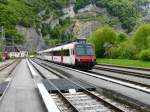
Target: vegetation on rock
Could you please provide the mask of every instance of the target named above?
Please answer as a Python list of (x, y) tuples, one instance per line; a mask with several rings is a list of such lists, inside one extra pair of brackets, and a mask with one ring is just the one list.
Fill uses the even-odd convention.
[[(89, 40), (91, 42), (95, 45), (96, 49), (96, 53), (98, 57), (109, 57), (122, 58), (137, 59), (144, 56), (148, 54), (148, 50), (150, 47), (150, 25), (146, 24), (140, 27), (136, 31), (135, 27), (138, 23), (139, 18), (143, 16), (144, 13), (141, 7), (147, 4), (149, 0), (69, 0), (71, 1), (65, 0), (12, 0), (6, 1), (8, 0), (4, 0), (0, 2), (0, 26), (4, 26), (6, 35), (6, 41), (9, 43), (10, 40), (14, 40), (15, 43), (19, 44), (24, 42), (24, 38), (22, 34), (18, 33), (16, 29), (16, 25), (19, 25), (27, 27), (34, 27), (39, 33), (41, 32), (46, 43), (52, 46), (63, 42), (67, 40), (76, 38), (73, 33), (73, 29), (75, 20), (96, 21), (94, 20), (103, 18), (102, 21), (104, 22), (102, 26), (106, 24), (106, 25), (110, 25), (99, 29), (95, 32), (93, 34)], [(108, 15), (103, 15), (103, 13), (99, 13), (92, 17), (81, 17), (70, 18), (70, 17), (62, 19), (62, 17), (65, 15), (62, 10), (70, 5), (74, 5), (74, 9), (77, 14), (79, 9), (83, 8), (90, 4), (94, 4), (98, 7), (107, 9)], [(122, 32), (118, 32), (113, 29), (114, 25), (118, 21), (113, 18), (113, 21), (106, 16), (110, 16), (118, 18), (121, 23), (123, 27), (127, 32), (127, 33), (132, 32), (131, 38), (127, 34)], [(54, 21), (58, 20), (58, 24)], [(53, 27), (53, 23), (56, 23)]]
[(108, 27), (101, 28), (96, 31), (90, 38), (89, 41), (94, 44), (96, 49), (96, 53), (97, 57), (101, 57), (116, 58), (134, 59), (149, 60), (150, 60), (150, 24), (145, 24), (140, 27), (139, 27), (135, 33), (130, 36), (132, 37), (128, 37), (127, 34), (118, 32), (116, 30), (116, 32), (110, 28)]

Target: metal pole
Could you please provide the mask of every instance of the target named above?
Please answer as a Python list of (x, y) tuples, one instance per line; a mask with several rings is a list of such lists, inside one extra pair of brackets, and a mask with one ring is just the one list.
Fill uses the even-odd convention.
[(5, 34), (4, 27), (3, 25), (1, 28), (1, 38), (2, 42), (1, 40), (2, 44), (1, 49), (3, 52), (3, 46), (5, 38)]

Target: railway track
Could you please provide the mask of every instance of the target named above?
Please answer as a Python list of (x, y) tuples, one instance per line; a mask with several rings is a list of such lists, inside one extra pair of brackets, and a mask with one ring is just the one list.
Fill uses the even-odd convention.
[(15, 62), (15, 60), (10, 63), (9, 62), (0, 66), (0, 71), (1, 71), (10, 66)]
[(143, 71), (135, 69), (123, 68), (119, 68), (107, 66), (106, 65), (104, 66), (99, 65), (95, 67), (94, 68), (94, 69), (89, 72), (91, 73), (98, 74), (98, 75), (110, 78), (121, 81), (125, 82), (129, 82), (128, 83), (136, 86), (140, 86), (135, 89), (138, 89), (141, 91), (143, 91), (149, 93), (150, 93), (150, 81), (149, 83), (150, 75), (150, 71)]
[(105, 65), (101, 64), (103, 65), (97, 65), (93, 68), (95, 69), (108, 71), (112, 72), (119, 73), (126, 75), (130, 75), (138, 77), (150, 79), (150, 69), (139, 68), (127, 67), (119, 66), (109, 65)]
[[(104, 106), (104, 104), (99, 102), (92, 98), (87, 94), (86, 94), (83, 92), (79, 92), (74, 94), (67, 93), (63, 93), (64, 97), (69, 101), (66, 102), (70, 102), (70, 103), (75, 106), (73, 107), (77, 109), (74, 109), (78, 112), (112, 112), (115, 110), (108, 109), (108, 108)], [(65, 106), (64, 108), (65, 102), (61, 102), (63, 101), (59, 94), (61, 93), (58, 94), (51, 94), (56, 103), (61, 111), (66, 112), (75, 111), (72, 109), (67, 109)]]
[[(51, 66), (47, 66), (38, 62), (34, 60), (34, 62), (38, 63), (39, 65), (48, 70), (56, 75), (61, 78), (63, 78), (75, 84), (75, 85), (80, 87), (84, 91), (80, 92), (76, 92), (72, 94), (68, 93), (62, 93), (53, 82), (47, 81), (53, 86), (57, 89), (58, 93), (53, 93), (51, 94), (54, 99), (60, 110), (66, 112), (67, 108), (68, 110), (69, 112), (73, 110), (73, 111), (77, 111), (84, 112), (82, 111), (91, 112), (96, 112), (94, 111), (102, 112), (106, 111), (107, 112), (115, 112), (113, 111), (122, 112), (131, 112), (131, 110), (128, 110), (129, 109), (123, 107), (122, 105), (115, 102), (101, 95), (95, 91), (90, 91), (81, 86), (78, 82), (80, 80), (68, 78), (63, 75), (64, 74), (59, 71), (58, 72), (55, 68), (56, 71), (52, 70), (55, 69), (50, 67)], [(46, 77), (41, 73), (42, 77)], [(72, 107), (70, 110), (70, 108), (68, 109), (68, 107)], [(66, 107), (63, 106), (66, 105)], [(132, 110), (133, 112), (134, 110), (134, 109)], [(38, 71), (40, 72), (39, 69)], [(65, 74), (66, 76), (66, 73)]]
[(102, 66), (114, 67), (121, 68), (130, 69), (137, 70), (150, 71), (150, 69), (148, 68), (139, 67), (127, 66), (118, 65), (106, 64), (97, 64), (99, 67), (99, 65)]
[[(130, 88), (135, 89), (139, 91), (141, 91), (149, 94), (149, 87), (145, 87), (148, 86), (143, 84), (131, 82), (130, 84), (130, 81), (114, 79), (110, 77), (102, 76), (99, 74), (89, 73), (87, 72), (74, 69), (59, 65), (51, 63), (45, 62), (47, 61), (37, 60), (35, 60), (40, 62), (38, 63), (41, 63), (50, 67), (52, 66), (50, 65), (55, 66), (57, 66), (63, 68), (64, 68), (64, 72), (65, 70), (66, 69), (77, 72), (90, 76), (100, 79), (106, 81), (114, 83), (120, 85)], [(135, 102), (133, 101), (132, 103), (132, 98), (130, 103), (134, 105), (136, 105), (136, 107), (140, 107), (144, 105), (139, 103), (138, 104)], [(144, 110), (148, 111), (149, 110), (149, 106), (147, 105)], [(69, 75), (67, 75), (71, 77), (73, 75), (71, 74)]]
[[(131, 88), (136, 89), (143, 92), (150, 93), (150, 88), (149, 81), (148, 79), (148, 84), (143, 82), (142, 84), (142, 82), (138, 82), (134, 80), (128, 79), (130, 80), (124, 79), (122, 76), (121, 78), (114, 76), (109, 76), (105, 74), (100, 73), (91, 71), (85, 72), (87, 71), (82, 71), (75, 69), (74, 69), (67, 67), (55, 64), (54, 65), (64, 68), (74, 71), (88, 75), (94, 77), (107, 81), (121, 85)], [(48, 64), (49, 63), (43, 62), (42, 63), (50, 67)]]
[(8, 68), (12, 66), (12, 67), (7, 73), (6, 78), (2, 78), (3, 81), (0, 82), (0, 103), (3, 99), (3, 98), (5, 95), (10, 85), (13, 78), (14, 78), (14, 74), (12, 74), (12, 73), (17, 66), (20, 62), (20, 60), (14, 60), (13, 62), (5, 64), (1, 66), (0, 67), (0, 72), (2, 72), (2, 71), (7, 69)]

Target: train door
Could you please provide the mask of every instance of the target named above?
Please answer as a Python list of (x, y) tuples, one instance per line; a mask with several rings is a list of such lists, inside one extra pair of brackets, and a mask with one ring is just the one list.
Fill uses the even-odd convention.
[(74, 55), (74, 49), (72, 49), (74, 48), (70, 49), (70, 57), (71, 59), (70, 60), (72, 65), (74, 65), (75, 56)]
[(54, 59), (53, 61), (54, 55), (53, 49), (51, 52), (52, 56), (52, 60), (51, 60), (53, 63)]

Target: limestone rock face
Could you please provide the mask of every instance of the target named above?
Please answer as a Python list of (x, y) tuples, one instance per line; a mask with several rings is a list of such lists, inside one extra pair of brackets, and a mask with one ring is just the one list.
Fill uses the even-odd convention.
[(36, 33), (38, 32), (35, 30), (36, 29), (32, 27), (28, 28), (21, 26), (17, 25), (16, 27), (17, 31), (22, 33), (24, 35), (25, 39), (26, 42), (24, 43), (23, 47), (30, 51), (35, 50), (40, 50), (45, 48), (46, 46), (44, 42), (40, 33)]

